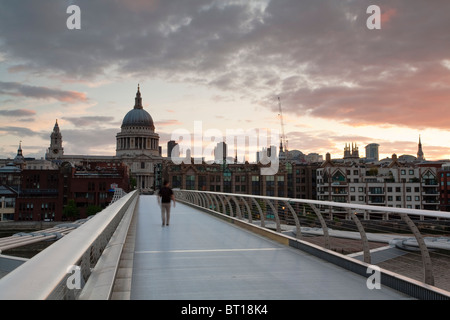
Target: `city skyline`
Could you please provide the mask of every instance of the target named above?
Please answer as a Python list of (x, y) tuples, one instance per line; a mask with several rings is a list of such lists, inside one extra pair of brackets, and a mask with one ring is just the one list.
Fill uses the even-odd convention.
[[(396, 154), (416, 154), (420, 135), (426, 160), (450, 159), (450, 137), (447, 121), (450, 117), (450, 26), (446, 13), (450, 5), (443, 0), (431, 6), (421, 1), (399, 1), (381, 5), (381, 30), (370, 30), (365, 23), (370, 16), (366, 11), (371, 1), (270, 1), (153, 1), (133, 0), (119, 3), (97, 0), (87, 3), (79, 1), (20, 1), (3, 3), (0, 17), (0, 158), (14, 158), (20, 141), (26, 157), (44, 157), (56, 118), (63, 134), (64, 154), (112, 155), (116, 154), (116, 137), (124, 116), (133, 106), (137, 85), (140, 84), (144, 108), (152, 117), (165, 155), (167, 143), (175, 130), (182, 128), (192, 132), (195, 121), (201, 121), (205, 129), (238, 129), (265, 128), (281, 130), (278, 100), (280, 96), (289, 149), (341, 158), (346, 144), (357, 143), (361, 158), (365, 156), (365, 145), (379, 143), (380, 159)], [(70, 16), (65, 9), (73, 3), (81, 8), (81, 30), (69, 30), (65, 23)]]

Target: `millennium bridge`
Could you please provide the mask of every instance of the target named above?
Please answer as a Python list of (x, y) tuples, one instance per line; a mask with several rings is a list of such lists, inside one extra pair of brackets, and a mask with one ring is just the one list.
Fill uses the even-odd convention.
[[(162, 226), (160, 209), (156, 195), (144, 195), (136, 191), (120, 195), (104, 210), (86, 220), (58, 225), (53, 228), (28, 234), (20, 234), (0, 239), (0, 300), (42, 300), (51, 299), (98, 300), (360, 300), (450, 299), (450, 240), (449, 236), (450, 214), (444, 212), (262, 196), (186, 190), (175, 190), (176, 206), (172, 207), (170, 226)], [(7, 255), (9, 249), (43, 240), (54, 242), (29, 260)]]

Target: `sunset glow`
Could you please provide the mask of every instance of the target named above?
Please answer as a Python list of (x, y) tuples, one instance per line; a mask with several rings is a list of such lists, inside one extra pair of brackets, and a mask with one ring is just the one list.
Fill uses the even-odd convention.
[[(56, 119), (61, 129), (66, 154), (115, 155), (115, 138), (125, 114), (133, 107), (136, 88), (140, 84), (144, 107), (152, 116), (165, 156), (166, 144), (176, 129), (192, 130), (195, 121), (202, 121), (205, 130), (216, 129), (224, 132), (228, 129), (270, 128), (280, 130), (278, 96), (281, 100), (289, 149), (324, 155), (329, 151), (334, 159), (342, 157), (345, 143), (357, 143), (362, 157), (366, 145), (377, 142), (380, 146), (380, 158), (389, 157), (394, 153), (416, 155), (420, 135), (426, 160), (450, 159), (450, 134), (448, 129), (450, 116), (450, 1), (439, 1), (432, 5), (425, 1), (408, 0), (396, 1), (381, 7), (381, 30), (369, 30), (366, 26), (370, 1), (296, 0), (215, 1), (195, 0), (145, 1), (141, 0), (117, 1), (98, 0), (65, 2), (20, 0), (3, 2), (0, 17), (0, 158), (13, 158), (21, 140), (24, 156), (42, 158), (49, 145), (49, 137)], [(81, 7), (81, 29), (69, 30), (66, 24), (69, 3)]]

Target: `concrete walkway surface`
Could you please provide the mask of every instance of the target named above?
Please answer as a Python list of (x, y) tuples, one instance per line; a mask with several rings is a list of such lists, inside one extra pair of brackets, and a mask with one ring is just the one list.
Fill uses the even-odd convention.
[(313, 300), (378, 300), (412, 299), (384, 285), (381, 289), (368, 290), (365, 278), (296, 249), (290, 248), (249, 232), (181, 203), (177, 203), (175, 208), (171, 208), (171, 224), (162, 228), (160, 209), (155, 196), (141, 196), (136, 218), (136, 233), (130, 299), (135, 300)]

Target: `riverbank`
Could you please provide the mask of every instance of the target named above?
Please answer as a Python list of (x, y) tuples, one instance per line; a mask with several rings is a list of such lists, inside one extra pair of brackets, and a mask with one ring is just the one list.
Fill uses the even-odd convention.
[[(26, 233), (38, 231), (54, 227), (56, 225), (62, 224), (63, 222), (26, 221), (2, 221), (0, 224), (0, 238), (7, 237), (11, 236), (17, 233), (24, 232)], [(37, 254), (46, 248), (55, 241), (43, 241), (37, 243), (26, 245), (27, 246), (18, 247), (4, 251), (3, 254), (8, 255), (25, 258), (30, 258)]]
[(63, 224), (65, 222), (57, 221), (5, 221), (1, 221), (0, 224), (0, 231), (17, 230), (24, 232), (40, 230), (42, 230), (54, 227), (54, 226), (59, 224)]

